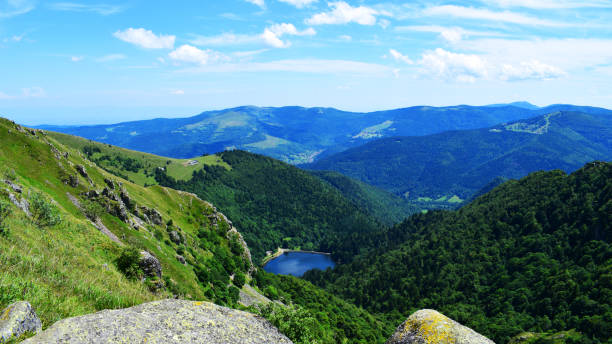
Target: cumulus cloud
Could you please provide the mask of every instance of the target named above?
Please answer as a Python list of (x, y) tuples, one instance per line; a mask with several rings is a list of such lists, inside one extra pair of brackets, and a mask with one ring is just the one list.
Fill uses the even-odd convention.
[(327, 4), (332, 10), (328, 12), (324, 12), (313, 15), (312, 17), (306, 20), (306, 23), (310, 25), (337, 24), (341, 24), (356, 23), (362, 25), (367, 25), (371, 26), (377, 24), (377, 15), (383, 14), (382, 13), (372, 8), (364, 6), (354, 7), (343, 1), (339, 1), (337, 2), (331, 2)]
[(278, 0), (281, 2), (287, 3), (292, 5), (298, 8), (303, 8), (309, 5), (318, 1), (319, 0)]
[(82, 56), (72, 56), (71, 59), (72, 62), (78, 62), (83, 60), (85, 58)]
[(220, 53), (210, 50), (202, 50), (196, 47), (189, 45), (183, 45), (167, 55), (172, 59), (177, 62), (183, 62), (195, 64), (203, 65), (223, 59), (223, 57)]
[(245, 0), (248, 2), (258, 6), (261, 8), (265, 8), (265, 1), (263, 0)]
[(480, 78), (487, 77), (487, 64), (484, 59), (477, 55), (455, 53), (439, 48), (432, 51), (424, 53), (419, 63), (422, 67), (424, 73), (436, 76), (444, 79), (462, 82), (473, 82)]
[(426, 15), (435, 16), (448, 16), (467, 19), (484, 20), (531, 26), (543, 26), (554, 27), (575, 26), (572, 24), (566, 23), (542, 19), (518, 13), (507, 11), (498, 12), (485, 9), (452, 5), (443, 5), (441, 6), (435, 6), (427, 8), (422, 12)]
[(180, 90), (175, 90), (171, 91), (171, 94), (174, 95), (183, 95), (186, 93), (184, 92), (186, 91), (182, 90), (178, 89)]
[(389, 53), (394, 60), (408, 64), (412, 64), (414, 63), (409, 57), (402, 54), (396, 50), (395, 49), (391, 49), (390, 48)]
[(290, 46), (292, 44), (290, 42), (281, 40), (282, 35), (309, 36), (316, 35), (316, 31), (312, 28), (309, 28), (303, 31), (298, 31), (294, 25), (286, 23), (272, 25), (265, 29), (263, 34), (261, 36), (263, 40), (267, 45), (278, 48), (285, 48)]
[(493, 31), (479, 31), (467, 30), (460, 27), (449, 27), (434, 25), (415, 25), (411, 26), (399, 26), (395, 27), (395, 31), (400, 32), (407, 32), (411, 31), (420, 32), (426, 32), (437, 33), (441, 39), (452, 44), (456, 44), (468, 37), (503, 37), (507, 35), (505, 34)]
[(32, 87), (28, 88), (23, 88), (22, 91), (22, 97), (25, 98), (41, 98), (46, 97), (46, 93), (44, 89), (40, 87)]
[(560, 78), (566, 75), (564, 71), (556, 67), (542, 63), (536, 60), (531, 60), (533, 61), (523, 62), (517, 66), (507, 64), (503, 65), (500, 78), (503, 80), (511, 81), (532, 80), (548, 80)]
[(141, 47), (147, 49), (173, 49), (176, 37), (173, 35), (155, 35), (151, 30), (147, 30), (143, 28), (133, 29), (135, 28), (128, 28), (127, 30), (115, 32), (113, 35), (117, 38), (121, 40)]

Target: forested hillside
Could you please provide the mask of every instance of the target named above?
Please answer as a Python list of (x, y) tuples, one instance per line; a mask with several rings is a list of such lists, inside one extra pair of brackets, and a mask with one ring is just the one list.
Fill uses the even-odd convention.
[(333, 271), (310, 271), (305, 278), (346, 299), (375, 313), (385, 314), (391, 318), (402, 319), (416, 309), (427, 308), (437, 309), (500, 343), (507, 343), (511, 337), (523, 331), (543, 332), (576, 329), (589, 337), (582, 343), (609, 343), (612, 337), (612, 163), (594, 162), (568, 176), (562, 171), (536, 172), (518, 181), (509, 181), (457, 211), (437, 211), (416, 215), (377, 237), (354, 237), (346, 251), (352, 254), (354, 246), (378, 245), (371, 253), (358, 256), (349, 264), (339, 266)]
[(496, 178), (520, 178), (531, 172), (556, 169), (572, 172), (587, 162), (599, 159), (606, 161), (612, 159), (612, 116), (604, 114), (592, 114), (573, 112), (554, 112), (542, 116), (478, 130), (451, 131), (422, 137), (396, 137), (377, 140), (317, 161), (306, 167), (318, 170), (333, 170), (417, 202), (435, 202), (458, 203), (469, 198)]
[(373, 216), (369, 216), (348, 200), (336, 189), (304, 171), (280, 161), (243, 151), (229, 151), (218, 154), (222, 160), (229, 165), (230, 169), (214, 166), (205, 166), (203, 170), (194, 172), (192, 178), (185, 181), (177, 180), (167, 175), (162, 169), (157, 169), (155, 177), (159, 184), (181, 190), (192, 192), (203, 198), (211, 201), (232, 219), (243, 234), (256, 259), (262, 258), (265, 250), (273, 251), (278, 247), (298, 248), (306, 250), (328, 251), (332, 248), (329, 243), (335, 238), (344, 233), (361, 233), (379, 230), (381, 226)]

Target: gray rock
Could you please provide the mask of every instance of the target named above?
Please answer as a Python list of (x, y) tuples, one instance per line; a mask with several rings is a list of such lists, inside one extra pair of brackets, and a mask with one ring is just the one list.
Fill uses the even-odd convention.
[(398, 327), (396, 331), (386, 344), (428, 344), (432, 343), (441, 344), (495, 344), (494, 342), (469, 328), (462, 325), (434, 310), (424, 309), (414, 313), (402, 324)]
[(122, 201), (120, 201), (114, 205), (111, 212), (112, 214), (120, 219), (124, 222), (129, 222), (129, 216), (126, 208)]
[(160, 261), (150, 253), (146, 251), (140, 251), (141, 257), (139, 262), (139, 266), (143, 271), (146, 277), (152, 277), (156, 276), (160, 278), (162, 277), (162, 267)]
[(22, 187), (16, 184), (9, 180), (5, 180), (4, 182), (15, 192), (21, 194), (23, 190), (22, 191)]
[(120, 194), (120, 198), (125, 205), (128, 209), (133, 209), (135, 208), (135, 204), (134, 204), (132, 199), (129, 196), (128, 192), (125, 190), (121, 190)]
[(143, 208), (145, 209), (145, 213), (153, 224), (156, 225), (162, 225), (163, 221), (161, 214), (155, 209), (151, 209), (144, 207)]
[(112, 191), (113, 190), (115, 189), (115, 186), (112, 180), (105, 178), (104, 181)]
[(293, 343), (264, 319), (252, 314), (215, 305), (211, 303), (180, 300), (161, 300), (122, 310), (107, 310), (79, 317), (61, 320), (42, 333), (23, 342), (27, 344), (38, 343), (71, 343), (88, 344), (127, 343), (170, 344), (208, 343), (213, 344), (286, 344)]
[(19, 199), (13, 194), (9, 192), (9, 200), (20, 209), (28, 216), (31, 217), (31, 213), (29, 210), (29, 203), (25, 198)]
[(176, 258), (181, 264), (185, 265), (186, 263), (186, 262), (185, 258), (181, 255), (178, 255), (177, 253)]
[(89, 199), (95, 199), (100, 197), (100, 192), (99, 192), (96, 190), (91, 190), (86, 193), (86, 197)]
[(89, 180), (89, 177), (87, 172), (84, 166), (82, 165), (76, 165), (76, 169), (80, 175)]
[(27, 332), (40, 332), (42, 328), (41, 322), (31, 305), (27, 302), (23, 301), (19, 302), (13, 303), (0, 313), (0, 343), (3, 343), (14, 337), (18, 337)]
[(169, 234), (170, 240), (176, 244), (180, 244), (182, 241), (180, 236), (177, 231), (170, 231)]
[(79, 179), (77, 175), (75, 174), (70, 174), (68, 178), (68, 185), (69, 185), (74, 188), (78, 187), (79, 183)]

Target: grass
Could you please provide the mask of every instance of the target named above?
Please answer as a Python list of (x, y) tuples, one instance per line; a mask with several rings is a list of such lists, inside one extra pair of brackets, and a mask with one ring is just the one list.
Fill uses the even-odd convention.
[[(182, 265), (176, 258), (178, 245), (170, 242), (164, 226), (145, 225), (145, 229), (136, 230), (106, 212), (101, 217), (102, 223), (126, 245), (149, 251), (161, 261), (164, 279), (169, 278), (175, 287), (172, 291), (152, 292), (143, 283), (128, 280), (116, 267), (114, 263), (122, 247), (97, 230), (70, 198), (84, 201), (83, 193), (91, 189), (101, 190), (105, 185), (105, 178), (120, 182), (136, 204), (159, 210), (165, 223), (171, 219), (175, 225), (181, 228), (185, 239), (183, 255), (188, 262), (205, 264), (214, 254), (198, 246), (197, 232), (202, 227), (211, 228), (206, 216), (213, 213), (212, 206), (190, 194), (157, 186), (145, 187), (117, 177), (97, 167), (81, 153), (82, 146), (93, 144), (86, 140), (65, 135), (37, 132), (36, 136), (20, 131), (13, 123), (0, 118), (0, 179), (11, 179), (23, 188), (23, 197), (29, 198), (38, 193), (51, 200), (63, 219), (59, 224), (43, 227), (36, 225), (33, 220), (11, 203), (8, 217), (4, 220), (5, 234), (0, 234), (0, 310), (15, 301), (26, 300), (34, 306), (45, 328), (60, 319), (90, 313), (104, 309), (124, 308), (152, 300), (171, 297), (175, 294), (186, 299), (207, 300), (204, 287), (199, 283), (190, 264)], [(121, 154), (153, 164), (167, 164), (166, 159), (113, 147), (97, 144), (102, 152)], [(79, 185), (73, 188), (62, 181), (62, 175), (77, 175), (75, 165), (85, 165), (89, 179), (78, 175)], [(169, 160), (175, 174), (190, 174), (189, 168), (182, 165), (183, 160)], [(221, 164), (216, 156), (199, 157), (200, 164)], [(8, 201), (8, 186), (0, 181), (0, 201)], [(66, 142), (73, 144), (73, 149), (54, 139), (61, 137)], [(218, 245), (229, 247), (227, 240), (223, 239)], [(161, 235), (160, 241), (154, 233)]]
[[(179, 180), (188, 180), (194, 171), (202, 170), (205, 165), (218, 165), (228, 169), (232, 168), (217, 155), (210, 155), (198, 157), (191, 159), (176, 159), (163, 157), (141, 152), (126, 149), (93, 141), (78, 137), (54, 132), (48, 132), (48, 135), (61, 143), (74, 149), (81, 153), (85, 147), (95, 147), (101, 151), (93, 154), (90, 158), (91, 160), (98, 161), (101, 157), (106, 155), (112, 157), (121, 156), (121, 157), (133, 159), (143, 167), (136, 172), (128, 171), (121, 167), (114, 165), (107, 160), (99, 161), (100, 166), (110, 171), (118, 173), (125, 176), (129, 180), (139, 185), (156, 185), (157, 183), (153, 176), (156, 168), (163, 168), (167, 170), (169, 175)], [(187, 164), (190, 160), (195, 160), (199, 163), (195, 165)]]

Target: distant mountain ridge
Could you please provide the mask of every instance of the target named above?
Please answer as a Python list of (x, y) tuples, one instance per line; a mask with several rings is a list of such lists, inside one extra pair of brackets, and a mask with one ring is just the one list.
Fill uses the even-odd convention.
[(144, 152), (177, 158), (187, 158), (226, 150), (239, 149), (266, 155), (293, 164), (309, 163), (323, 157), (381, 138), (397, 136), (423, 136), (451, 130), (463, 130), (489, 127), (501, 123), (524, 119), (555, 111), (577, 111), (589, 113), (612, 113), (607, 109), (561, 105), (555, 105), (544, 108), (529, 107), (522, 103), (506, 105), (484, 106), (470, 106), (464, 105), (445, 107), (418, 106), (392, 110), (364, 113), (343, 111), (331, 108), (283, 107), (279, 108), (246, 106), (216, 111), (208, 111), (189, 118), (167, 119), (163, 118), (106, 125), (82, 126), (42, 126), (38, 128), (65, 133)]
[(548, 114), (482, 129), (454, 131), (425, 136), (397, 137), (380, 139), (322, 159), (305, 167), (312, 169), (335, 171), (410, 199), (433, 199), (457, 196), (463, 199), (469, 198), (496, 178), (511, 179), (521, 178), (532, 171), (558, 169), (571, 173), (590, 160), (612, 160), (612, 116), (591, 114), (580, 112), (553, 112)]

